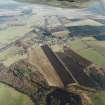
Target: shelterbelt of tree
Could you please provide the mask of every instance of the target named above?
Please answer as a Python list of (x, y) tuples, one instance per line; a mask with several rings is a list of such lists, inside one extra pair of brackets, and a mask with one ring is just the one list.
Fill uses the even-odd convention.
[(83, 7), (84, 5), (84, 7), (89, 6), (87, 5), (94, 1), (96, 0), (15, 0), (17, 1), (29, 3), (33, 3), (46, 4), (56, 6), (62, 6), (69, 7), (67, 6), (76, 7)]

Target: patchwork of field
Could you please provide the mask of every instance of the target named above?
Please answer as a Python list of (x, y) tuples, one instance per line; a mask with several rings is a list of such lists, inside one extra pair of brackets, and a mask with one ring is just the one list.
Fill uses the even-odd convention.
[(103, 56), (105, 56), (105, 41), (100, 41), (94, 40), (92, 41), (86, 41), (85, 43), (90, 47), (99, 53)]
[(82, 56), (99, 65), (103, 67), (104, 69), (105, 67), (105, 41), (98, 41), (92, 38), (80, 38), (82, 39), (77, 39), (74, 41), (70, 42), (70, 47), (73, 49)]
[[(34, 18), (36, 17), (32, 16), (27, 17), (29, 16), (26, 17), (23, 17), (22, 20), (23, 22), (23, 20), (27, 22), (26, 23), (24, 26), (13, 26), (8, 28), (4, 30), (0, 30), (0, 49), (1, 47), (0, 52), (0, 61), (4, 61), (4, 63), (7, 67), (8, 66), (13, 63), (21, 59), (21, 58), (25, 58), (23, 57), (27, 55), (23, 54), (25, 55), (20, 54), (22, 53), (21, 49), (22, 51), (22, 48), (19, 48), (14, 45), (16, 40), (24, 40), (28, 42), (27, 40), (28, 40), (33, 36), (34, 38), (35, 34), (33, 35), (32, 35), (29, 33), (32, 29), (31, 25), (32, 26), (34, 25), (36, 20)], [(3, 47), (8, 46), (5, 48)], [(28, 20), (28, 21), (25, 20), (29, 19)], [(28, 36), (30, 37), (27, 37)], [(12, 45), (9, 45), (10, 44)]]
[(17, 48), (19, 47), (13, 46), (8, 49), (0, 53), (0, 60), (3, 61), (5, 66), (9, 66), (15, 62), (21, 59), (26, 58), (26, 54), (22, 55), (22, 53), (21, 49)]
[(62, 61), (68, 69), (69, 71), (72, 75), (76, 82), (81, 85), (87, 87), (91, 87), (92, 88), (97, 87), (97, 86), (93, 80), (88, 76), (87, 75), (84, 71), (83, 69), (84, 69), (93, 63), (91, 63), (91, 62), (86, 59), (85, 59), (78, 55), (73, 51), (72, 50), (67, 48), (68, 49), (64, 49), (64, 53), (57, 53), (57, 54)]
[[(32, 16), (21, 17), (21, 21), (23, 22), (24, 20), (25, 24), (22, 26), (13, 26), (9, 27), (6, 29), (0, 30), (0, 44), (3, 44), (1, 45), (8, 43), (9, 43), (19, 38), (20, 37), (25, 36), (23, 35), (31, 31), (32, 29), (32, 25), (33, 27), (36, 23), (37, 24), (42, 22), (39, 22), (37, 18), (39, 18), (34, 16), (36, 15), (32, 15)], [(27, 20), (28, 18), (28, 22)]]
[(0, 104), (3, 105), (34, 105), (30, 98), (27, 96), (23, 94), (18, 92), (12, 88), (8, 86), (1, 83), (0, 84)]
[(31, 30), (31, 28), (27, 26), (20, 26), (18, 27), (11, 27), (5, 30), (0, 30), (0, 43), (3, 44), (10, 43), (10, 42), (15, 40), (19, 37), (22, 37), (23, 35)]

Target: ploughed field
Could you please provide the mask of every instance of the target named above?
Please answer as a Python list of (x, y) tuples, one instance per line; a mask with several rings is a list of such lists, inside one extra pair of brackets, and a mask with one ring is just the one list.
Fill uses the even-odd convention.
[[(77, 57), (74, 58), (71, 54), (71, 57), (65, 53), (59, 53), (57, 54), (59, 57), (63, 62), (68, 69), (71, 73), (75, 79), (77, 83), (83, 86), (94, 88), (97, 87), (97, 86), (93, 80), (87, 76), (83, 69), (84, 69), (83, 65), (84, 66), (83, 64), (82, 66), (82, 62), (86, 63), (83, 61), (81, 62), (75, 59)], [(81, 64), (79, 64), (80, 62)]]
[(88, 76), (87, 72), (85, 72), (85, 69), (87, 69), (89, 65), (90, 67), (92, 64), (92, 62), (87, 60), (88, 59), (86, 59), (75, 53), (75, 52), (68, 48), (64, 48), (64, 52), (62, 54), (61, 52), (57, 53), (57, 55), (46, 45), (45, 45), (41, 47), (43, 50), (49, 61), (52, 65), (57, 73), (57, 74), (61, 79), (65, 87), (66, 86), (69, 84), (76, 83), (83, 86), (93, 88), (98, 88), (101, 86), (97, 83), (96, 82), (95, 80)]
[(54, 53), (47, 45), (43, 46), (42, 47), (42, 48), (49, 60), (55, 69), (56, 73), (57, 72), (64, 84), (65, 85), (69, 84), (70, 83), (74, 83), (74, 81), (71, 75), (69, 75), (69, 74), (64, 66)]

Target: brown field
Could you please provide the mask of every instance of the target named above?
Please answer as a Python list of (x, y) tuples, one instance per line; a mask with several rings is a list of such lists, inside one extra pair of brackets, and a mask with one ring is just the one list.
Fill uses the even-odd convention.
[(83, 66), (87, 67), (88, 66), (92, 64), (92, 62), (86, 59), (78, 54), (74, 51), (69, 48), (68, 50), (68, 48), (64, 48), (64, 50), (65, 54), (69, 56), (70, 57), (74, 58), (74, 59), (78, 61), (76, 62), (79, 62), (83, 64)]
[(49, 61), (45, 54), (41, 48), (34, 48), (33, 50), (32, 48), (32, 52), (31, 50), (28, 57), (29, 62), (33, 65), (37, 66), (37, 67), (39, 71), (44, 77), (47, 81), (49, 85), (50, 86), (63, 87), (63, 84), (60, 78), (55, 70), (52, 65)]
[(87, 60), (83, 58), (76, 54), (75, 55), (75, 51), (73, 54), (73, 51), (69, 49), (67, 50), (65, 50), (64, 53), (57, 53), (57, 54), (62, 61), (63, 61), (65, 65), (72, 74), (75, 79), (79, 84), (84, 86), (89, 87), (95, 88), (96, 86), (95, 82), (87, 76), (85, 72), (84, 71), (85, 67), (86, 67), (92, 63)]
[(42, 48), (49, 60), (53, 66), (60, 77), (62, 81), (65, 86), (70, 83), (74, 83), (75, 82), (72, 77), (71, 74), (70, 76), (68, 72), (62, 63), (57, 57), (53, 51), (46, 45), (47, 46), (42, 46)]

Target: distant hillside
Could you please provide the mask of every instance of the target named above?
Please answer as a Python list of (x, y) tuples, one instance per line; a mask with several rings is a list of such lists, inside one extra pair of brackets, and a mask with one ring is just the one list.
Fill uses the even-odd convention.
[(87, 3), (91, 3), (90, 2), (95, 0), (17, 0), (15, 1), (25, 2), (32, 3), (36, 3), (47, 4), (57, 6), (68, 6), (66, 7), (70, 6), (75, 7), (87, 6)]
[(12, 10), (17, 8), (21, 5), (14, 3), (7, 3), (3, 4), (0, 4), (0, 9), (5, 9)]
[[(68, 2), (87, 2), (87, 1), (91, 1), (91, 0), (39, 0), (43, 2), (49, 2), (50, 1), (51, 2), (51, 1), (68, 1)], [(18, 0), (18, 1), (25, 1), (25, 2), (35, 3), (36, 1), (38, 1), (38, 0)], [(93, 0), (92, 0), (93, 1)]]

